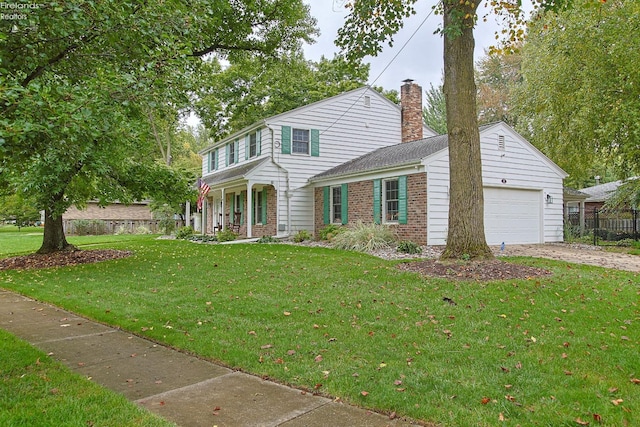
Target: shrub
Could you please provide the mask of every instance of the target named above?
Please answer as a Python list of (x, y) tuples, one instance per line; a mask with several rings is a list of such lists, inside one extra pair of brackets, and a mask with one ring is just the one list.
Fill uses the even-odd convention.
[(294, 242), (299, 243), (304, 241), (313, 239), (313, 236), (306, 230), (300, 230), (294, 235), (293, 240)]
[(217, 233), (217, 241), (222, 242), (231, 241), (236, 240), (236, 239), (238, 235), (231, 230), (229, 229), (225, 229)]
[(272, 236), (262, 236), (261, 238), (256, 241), (256, 243), (266, 244), (273, 243), (279, 243), (279, 240), (276, 238)]
[(193, 227), (189, 226), (185, 226), (180, 228), (176, 231), (175, 236), (178, 239), (186, 239), (190, 237), (194, 234), (194, 230)]
[(400, 252), (410, 254), (419, 254), (423, 251), (422, 250), (419, 245), (418, 245), (414, 242), (405, 240), (398, 242), (397, 251)]
[(218, 239), (216, 236), (202, 235), (192, 235), (188, 237), (186, 237), (186, 240), (205, 243), (214, 242), (218, 241)]
[(354, 250), (364, 252), (371, 252), (380, 249), (389, 248), (396, 240), (394, 232), (388, 227), (384, 225), (374, 224), (365, 224), (359, 221), (354, 225), (349, 227), (344, 231), (335, 236), (333, 240), (333, 246), (340, 249)]
[(151, 230), (148, 227), (141, 225), (135, 229), (134, 233), (139, 235), (144, 234), (151, 234)]
[(106, 234), (106, 225), (104, 221), (95, 219), (91, 220), (82, 219), (78, 220), (74, 220), (73, 222), (75, 234), (80, 236), (89, 235), (102, 235)]
[(345, 231), (348, 228), (335, 224), (330, 224), (319, 231), (318, 236), (320, 240), (332, 241), (335, 236)]
[(154, 207), (152, 211), (155, 219), (159, 220), (158, 226), (161, 231), (166, 235), (170, 234), (174, 231), (175, 227), (174, 211), (172, 207), (166, 204)]
[(114, 232), (115, 235), (124, 235), (129, 234), (131, 233), (129, 227), (123, 226), (125, 225), (121, 225), (117, 227), (117, 228)]

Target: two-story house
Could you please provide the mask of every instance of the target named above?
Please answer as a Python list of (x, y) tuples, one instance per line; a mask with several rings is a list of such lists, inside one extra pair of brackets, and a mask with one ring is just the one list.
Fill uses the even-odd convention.
[[(300, 230), (314, 231), (314, 189), (309, 180), (313, 176), (379, 148), (396, 144), (402, 139), (402, 109), (375, 90), (363, 87), (271, 117), (240, 130), (200, 152), (203, 158), (203, 179), (211, 188), (203, 206), (204, 231), (210, 233), (221, 226), (226, 227), (235, 222), (240, 224), (239, 234), (250, 237), (291, 235)], [(418, 137), (436, 134), (422, 123), (421, 105), (417, 114), (406, 111), (404, 115), (411, 118)], [(412, 85), (419, 91), (420, 86)]]
[[(440, 245), (445, 244), (448, 227), (449, 189), (448, 135), (437, 135), (422, 122), (422, 89), (408, 79), (401, 88), (401, 106), (396, 105), (369, 88), (361, 88), (272, 117), (248, 127), (203, 150), (203, 179), (212, 188), (205, 204), (206, 232), (239, 223), (239, 234), (250, 237), (291, 235), (302, 229), (315, 234), (328, 224), (351, 224), (357, 221), (382, 223), (394, 228), (399, 237), (421, 244)], [(488, 244), (540, 243), (563, 241), (563, 180), (567, 174), (504, 122), (480, 127), (485, 229)]]

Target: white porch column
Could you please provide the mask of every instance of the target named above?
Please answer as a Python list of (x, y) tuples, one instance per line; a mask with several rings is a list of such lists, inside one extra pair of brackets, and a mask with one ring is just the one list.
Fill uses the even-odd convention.
[(184, 226), (190, 226), (190, 220), (191, 212), (190, 201), (186, 201), (185, 206), (185, 222)]
[(223, 187), (221, 190), (221, 209), (222, 219), (221, 226), (222, 224), (222, 229), (225, 230), (227, 229), (227, 224), (225, 220), (226, 199), (225, 194), (225, 190)]
[(245, 216), (246, 224), (246, 232), (247, 238), (251, 238), (252, 236), (253, 211), (252, 206), (252, 181), (247, 181), (247, 205), (245, 210), (246, 212)]
[(202, 206), (202, 210), (201, 214), (202, 220), (201, 218), (202, 230), (202, 235), (206, 235), (207, 231), (207, 214), (208, 202), (206, 198), (203, 201)]
[(580, 207), (579, 211), (580, 219), (580, 235), (583, 236), (585, 231), (585, 204), (584, 200), (581, 200), (579, 205)]

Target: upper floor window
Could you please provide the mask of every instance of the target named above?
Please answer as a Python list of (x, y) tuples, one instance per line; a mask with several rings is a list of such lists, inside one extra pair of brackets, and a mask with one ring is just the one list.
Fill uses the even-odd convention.
[(239, 142), (240, 141), (236, 140), (232, 142), (231, 142), (226, 145), (226, 162), (225, 162), (227, 166), (238, 162)]
[(209, 159), (209, 172), (214, 171), (218, 169), (218, 149), (215, 149), (215, 150), (208, 153)]
[(309, 154), (309, 148), (310, 144), (309, 135), (309, 130), (299, 129), (292, 129), (292, 153), (303, 154)]
[(245, 160), (261, 155), (261, 130), (259, 129), (254, 132), (250, 134), (245, 135)]
[(314, 157), (320, 156), (320, 131), (317, 129), (307, 129), (293, 128), (290, 126), (283, 125), (281, 128), (281, 154), (305, 154)]
[(256, 133), (253, 133), (249, 135), (249, 157), (255, 157), (257, 154), (257, 137)]

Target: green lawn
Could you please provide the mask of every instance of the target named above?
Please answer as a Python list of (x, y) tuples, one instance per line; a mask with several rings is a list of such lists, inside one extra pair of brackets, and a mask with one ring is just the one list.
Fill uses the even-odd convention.
[[(428, 278), (395, 269), (396, 263), (353, 252), (275, 244), (202, 245), (135, 236), (136, 240), (114, 241), (109, 247), (134, 250), (131, 258), (90, 265), (34, 271), (0, 272), (0, 285), (113, 325), (198, 354), (231, 367), (332, 396), (365, 407), (452, 426), (514, 425), (576, 426), (578, 420), (609, 427), (640, 424), (640, 387), (631, 380), (640, 377), (639, 348), (640, 339), (639, 274), (525, 258), (513, 261), (549, 269), (555, 274), (544, 278), (483, 283), (459, 282)], [(456, 301), (456, 306), (443, 301), (443, 296)]]
[(0, 329), (0, 373), (0, 425), (5, 426), (129, 426), (133, 427), (142, 426), (170, 426), (174, 425), (129, 402), (125, 397), (109, 391), (78, 375), (72, 373), (60, 363), (52, 360), (44, 353)]

